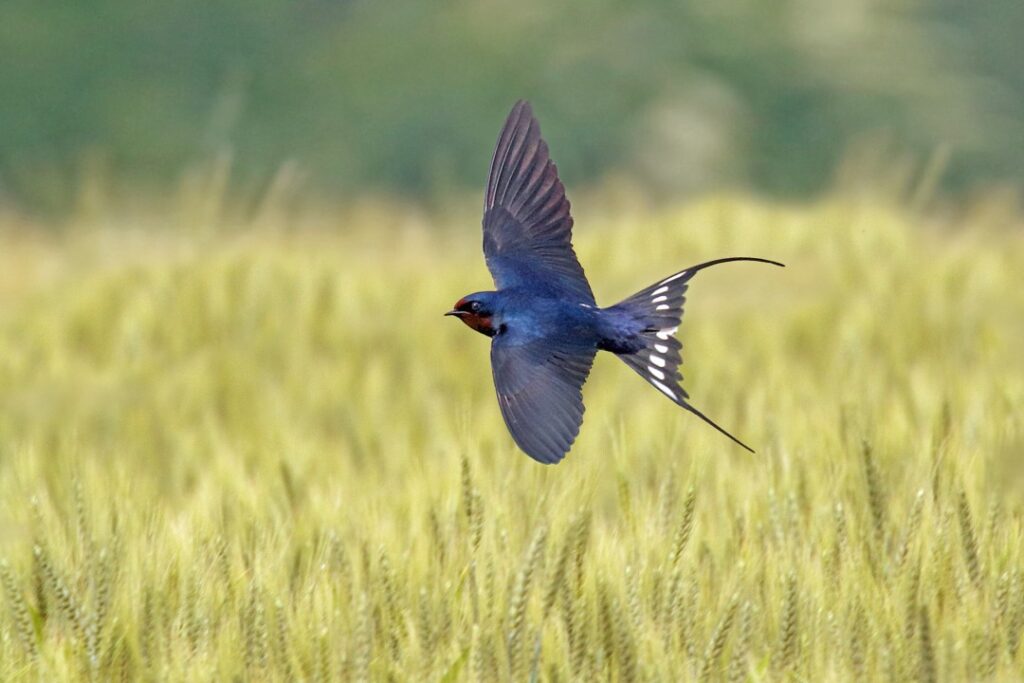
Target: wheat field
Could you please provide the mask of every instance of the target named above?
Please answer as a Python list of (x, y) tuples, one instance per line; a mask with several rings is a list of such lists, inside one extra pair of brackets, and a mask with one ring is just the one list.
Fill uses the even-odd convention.
[(482, 262), (475, 206), (425, 209), (371, 202), (333, 211), (267, 205), (243, 216), (213, 201), (183, 200), (177, 210), (113, 210), (87, 204), (69, 223), (39, 226), (9, 214), (0, 223), (0, 681), (175, 681), (513, 681), (1024, 680), (1024, 230), (1012, 211), (983, 204), (939, 219), (877, 198), (844, 196), (801, 207), (770, 204), (734, 195), (658, 207), (618, 196), (577, 211), (577, 246), (600, 303), (609, 305), (678, 268), (721, 255), (755, 255), (784, 261), (786, 270), (738, 263), (703, 272), (691, 286), (683, 328), (685, 384), (697, 406), (756, 449), (753, 456), (666, 401), (614, 357), (599, 358), (584, 393), (588, 409), (580, 437), (566, 462), (545, 468), (516, 450), (501, 421), (490, 378), (487, 340), (441, 315), (459, 296), (491, 285)]

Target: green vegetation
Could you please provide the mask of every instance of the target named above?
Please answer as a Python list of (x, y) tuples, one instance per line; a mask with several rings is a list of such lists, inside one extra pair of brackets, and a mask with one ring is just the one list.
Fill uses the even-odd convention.
[(295, 163), (311, 187), (333, 195), (381, 189), (421, 195), (480, 183), (499, 126), (514, 99), (532, 99), (570, 185), (629, 171), (647, 186), (671, 194), (714, 187), (748, 187), (777, 196), (803, 196), (829, 188), (836, 165), (852, 150), (868, 149), (888, 163), (910, 158), (945, 160), (944, 187), (959, 189), (1024, 180), (1024, 52), (1019, 47), (1024, 5), (1018, 0), (922, 0), (719, 1), (471, 0), (368, 2), (364, 0), (186, 0), (141, 6), (135, 0), (5, 0), (0, 6), (0, 193), (34, 208), (68, 209), (83, 178), (158, 187), (197, 161), (229, 153), (243, 179), (241, 192), (256, 192), (283, 163)]
[(474, 225), (473, 210), (458, 208), (443, 216), (365, 205), (341, 215), (309, 211), (289, 222), (268, 208), (245, 227), (200, 203), (181, 212), (182, 229), (151, 226), (168, 218), (103, 216), (103, 230), (75, 223), (60, 236), (0, 218), (0, 676), (1, 680), (684, 680), (1013, 680), (1024, 670), (1024, 417), (1024, 290), (1024, 240), (987, 206), (945, 226), (877, 201), (838, 199), (799, 209), (719, 197), (654, 211), (582, 197), (577, 242), (600, 301), (610, 302), (685, 264), (732, 253), (780, 258), (787, 270), (737, 265), (702, 274), (693, 285), (683, 328), (687, 384), (696, 404), (758, 449), (752, 456), (670, 404), (613, 358), (600, 359), (585, 390), (589, 408), (581, 436), (566, 462), (546, 469), (514, 450), (492, 396), (486, 341), (440, 315), (462, 293), (488, 284), (475, 231), (442, 232), (440, 224)]

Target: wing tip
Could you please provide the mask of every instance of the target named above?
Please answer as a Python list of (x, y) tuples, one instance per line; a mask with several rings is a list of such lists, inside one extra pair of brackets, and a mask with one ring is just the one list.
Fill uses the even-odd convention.
[(509, 156), (517, 146), (516, 140), (522, 141), (530, 137), (531, 133), (536, 137), (540, 138), (539, 124), (533, 114), (531, 104), (526, 99), (519, 99), (513, 105), (503, 125), (493, 152), (489, 166), (484, 205), (485, 212), (503, 201), (503, 194), (511, 178), (507, 176), (509, 171), (505, 167), (509, 162)]
[(556, 465), (563, 461), (566, 455), (564, 454), (557, 456), (551, 456), (544, 458), (535, 457), (531, 456), (536, 461), (542, 464), (547, 466), (552, 465)]
[(536, 121), (530, 102), (524, 99), (517, 99), (513, 105), (506, 119), (505, 128), (511, 130), (517, 129), (523, 127), (529, 128), (532, 122)]
[(571, 442), (563, 451), (553, 451), (540, 448), (534, 448), (532, 443), (529, 447), (519, 442), (520, 440), (517, 435), (513, 433), (512, 436), (518, 448), (531, 459), (543, 465), (555, 465), (564, 460), (572, 446)]
[(512, 113), (520, 112), (520, 113), (525, 111), (527, 114), (532, 115), (532, 107), (529, 101), (525, 99), (521, 98), (515, 101), (512, 108), (510, 114), (510, 118)]

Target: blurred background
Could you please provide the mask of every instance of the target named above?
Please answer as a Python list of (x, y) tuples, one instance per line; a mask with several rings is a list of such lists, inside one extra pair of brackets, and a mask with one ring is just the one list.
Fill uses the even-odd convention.
[[(0, 681), (719, 680), (735, 681), (1020, 680), (1024, 667), (1024, 270), (1024, 0), (876, 0), (515, 0), (169, 0), (0, 0)], [(538, 466), (513, 446), (494, 397), (486, 339), (441, 316), (458, 297), (490, 285), (480, 247), (480, 204), (490, 155), (504, 118), (517, 98), (531, 99), (574, 206), (575, 246), (601, 304), (610, 304), (686, 265), (734, 254), (778, 259), (786, 269), (739, 264), (702, 273), (690, 291), (683, 326), (685, 387), (697, 407), (758, 450), (752, 456), (671, 403), (608, 354), (600, 354), (584, 391), (588, 415), (569, 458), (555, 469)]]
[(1017, 188), (1024, 179), (1024, 53), (1019, 36), (1024, 6), (1019, 0), (966, 3), (949, 0), (795, 0), (767, 3), (751, 0), (606, 1), (454, 0), (433, 3), (306, 0), (180, 0), (176, 2), (5, 0), (0, 6), (0, 201), (31, 211), (61, 212), (73, 206), (87, 182), (137, 193), (163, 187), (195, 164), (218, 158), (230, 164), (233, 192), (258, 196), (285, 168), (309, 192), (340, 200), (366, 192), (398, 193), (415, 199), (480, 188), (496, 132), (515, 98), (532, 99), (568, 186), (626, 177), (655, 196), (680, 196), (715, 188), (751, 190), (770, 197), (805, 198), (832, 188), (847, 175), (866, 177), (906, 162), (927, 170), (939, 191), (956, 195), (998, 185)]

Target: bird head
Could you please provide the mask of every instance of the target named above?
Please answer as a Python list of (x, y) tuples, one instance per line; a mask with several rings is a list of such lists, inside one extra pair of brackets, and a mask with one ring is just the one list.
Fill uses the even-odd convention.
[(496, 308), (495, 292), (478, 292), (464, 297), (456, 302), (452, 310), (444, 314), (448, 316), (454, 316), (458, 318), (469, 327), (487, 336), (492, 337), (497, 333), (497, 327), (494, 323)]

